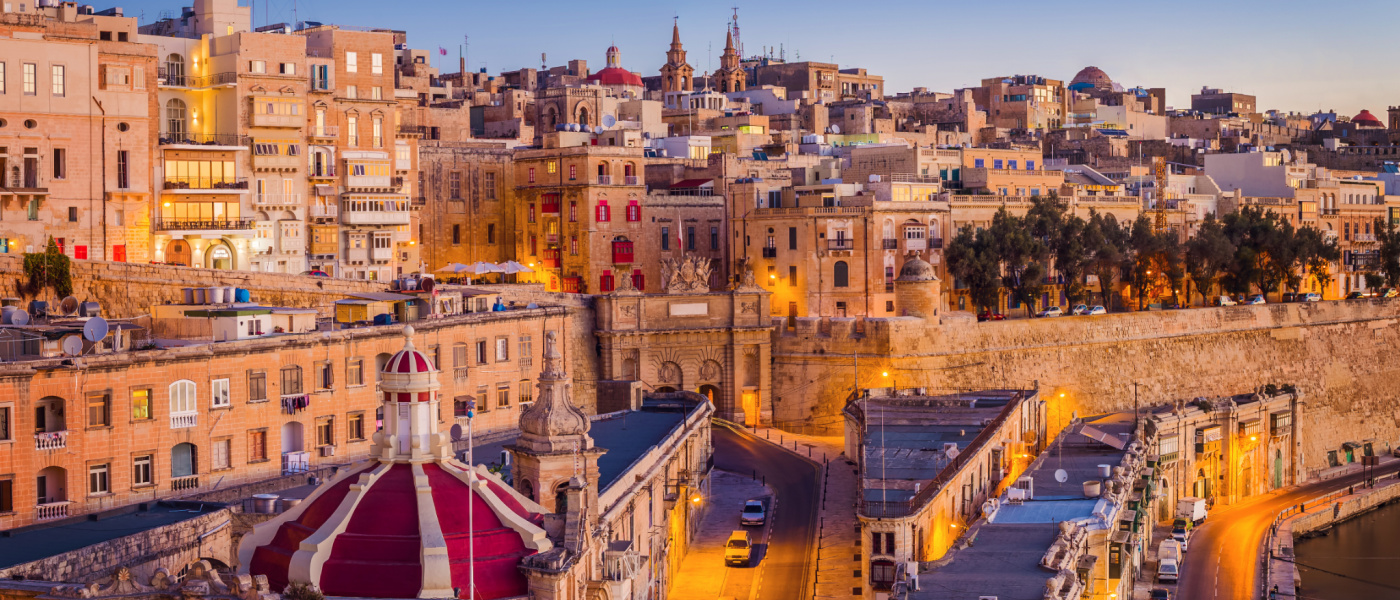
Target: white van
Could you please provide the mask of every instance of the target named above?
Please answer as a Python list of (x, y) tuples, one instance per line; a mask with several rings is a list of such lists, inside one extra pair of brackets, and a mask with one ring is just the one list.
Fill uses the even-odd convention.
[(1181, 544), (1177, 540), (1168, 538), (1162, 541), (1159, 547), (1157, 555), (1159, 561), (1167, 560), (1180, 561), (1182, 557), (1182, 549)]

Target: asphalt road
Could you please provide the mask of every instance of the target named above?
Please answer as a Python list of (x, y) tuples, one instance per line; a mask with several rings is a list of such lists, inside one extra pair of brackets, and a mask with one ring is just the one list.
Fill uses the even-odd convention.
[[(1365, 473), (1358, 473), (1307, 485), (1278, 494), (1264, 496), (1244, 503), (1212, 510), (1206, 522), (1194, 531), (1182, 568), (1178, 598), (1197, 600), (1237, 600), (1260, 597), (1260, 555), (1263, 539), (1279, 511), (1315, 497), (1362, 482), (1366, 477)], [(1397, 465), (1389, 464), (1376, 469), (1372, 475), (1381, 476), (1397, 471)]]
[(749, 474), (756, 470), (759, 476), (765, 478), (775, 497), (766, 543), (761, 547), (762, 555), (752, 568), (752, 576), (757, 579), (754, 595), (734, 594), (740, 598), (756, 598), (782, 600), (804, 600), (811, 597), (809, 590), (812, 566), (819, 496), (819, 471), (816, 464), (743, 432), (737, 432), (717, 423), (713, 429), (714, 457), (717, 468), (741, 474)]

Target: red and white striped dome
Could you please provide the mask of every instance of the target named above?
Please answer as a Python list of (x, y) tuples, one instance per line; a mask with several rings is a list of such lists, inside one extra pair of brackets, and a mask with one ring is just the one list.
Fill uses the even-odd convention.
[(437, 371), (436, 367), (428, 357), (414, 348), (411, 341), (413, 330), (411, 326), (405, 326), (405, 336), (409, 339), (402, 350), (393, 355), (385, 364), (382, 373), (405, 374), (431, 373)]

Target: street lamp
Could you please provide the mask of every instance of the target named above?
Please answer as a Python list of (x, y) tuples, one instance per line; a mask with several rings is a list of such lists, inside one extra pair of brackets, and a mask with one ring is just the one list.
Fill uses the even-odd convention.
[(692, 503), (697, 505), (701, 502), (702, 498), (699, 494), (693, 494), (690, 499)]

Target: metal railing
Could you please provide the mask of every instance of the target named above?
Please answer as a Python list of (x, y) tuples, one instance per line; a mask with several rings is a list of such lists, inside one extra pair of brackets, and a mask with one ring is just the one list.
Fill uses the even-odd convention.
[(623, 181), (623, 185), (630, 185), (628, 186), (636, 185), (640, 185), (640, 180), (638, 176), (624, 176)]
[(219, 85), (234, 84), (237, 80), (237, 74), (233, 72), (225, 72), (202, 76), (176, 75), (170, 74), (162, 67), (158, 72), (159, 85), (174, 87), (205, 88)]
[(777, 254), (777, 247), (763, 247), (762, 250), (762, 256), (765, 258), (776, 258)]
[[(183, 230), (249, 230), (254, 228), (253, 219), (214, 219), (210, 220), (198, 219), (163, 219), (156, 219), (155, 229), (160, 231)], [(172, 422), (176, 417), (172, 417)]]
[(468, 378), (469, 372), (469, 367), (454, 367), (454, 378), (458, 380), (463, 380)]
[(854, 240), (845, 238), (828, 239), (828, 250), (852, 250), (854, 247)]
[(596, 185), (612, 185), (612, 177), (609, 175), (598, 175), (596, 179)]
[(171, 429), (191, 428), (197, 426), (198, 416), (197, 412), (187, 414), (175, 414), (170, 416)]
[(322, 166), (320, 169), (313, 166), (308, 173), (308, 177), (315, 178), (333, 178), (337, 177), (337, 170), (332, 166)]
[(334, 125), (325, 125), (321, 126), (313, 126), (309, 128), (308, 134), (310, 137), (321, 138), (334, 138), (338, 137), (338, 126)]
[(898, 238), (886, 238), (882, 240), (882, 249), (887, 250), (898, 250)]
[(310, 216), (324, 218), (334, 218), (338, 216), (338, 206), (332, 205), (314, 205), (310, 207)]
[(252, 203), (257, 206), (277, 206), (300, 205), (302, 201), (302, 194), (260, 194), (254, 196)]
[(66, 447), (67, 430), (60, 431), (40, 432), (34, 434), (36, 450), (49, 450), (62, 449)]
[(69, 506), (73, 503), (69, 501), (58, 501), (56, 502), (37, 503), (36, 508), (36, 520), (40, 521), (44, 521), (65, 518), (69, 516)]
[(172, 133), (160, 133), (159, 145), (205, 145), (246, 147), (250, 142), (250, 137), (236, 134), (211, 134), (178, 132)]
[(926, 175), (907, 173), (895, 173), (890, 176), (889, 181), (899, 183), (927, 183), (936, 184), (941, 182), (941, 178), (936, 175)]
[(164, 180), (162, 186), (164, 190), (249, 190), (249, 181), (245, 178), (234, 179), (203, 177), (185, 177), (183, 178), (171, 178)]

